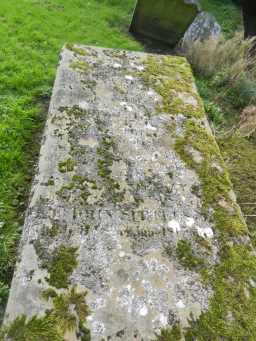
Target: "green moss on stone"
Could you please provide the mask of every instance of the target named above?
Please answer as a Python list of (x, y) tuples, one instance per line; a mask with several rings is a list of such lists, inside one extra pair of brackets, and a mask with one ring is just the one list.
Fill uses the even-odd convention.
[[(162, 98), (162, 102), (158, 110), (170, 113), (171, 115), (182, 114), (188, 117), (203, 117), (204, 115), (203, 103), (194, 86), (194, 82), (191, 68), (185, 58), (169, 56), (169, 57), (158, 58), (150, 57), (145, 62), (146, 69), (141, 74), (145, 83), (156, 91)], [(187, 102), (186, 99), (190, 99)]]
[(153, 341), (180, 341), (182, 340), (181, 329), (179, 325), (177, 324), (170, 329), (162, 329), (159, 335), (156, 335), (156, 339)]
[(55, 183), (53, 177), (50, 177), (47, 182), (47, 186), (54, 186)]
[[(205, 212), (209, 212), (209, 208), (214, 208), (214, 214), (215, 228), (224, 231), (228, 234), (233, 235), (242, 234), (247, 232), (247, 228), (241, 215), (239, 207), (234, 202), (231, 197), (232, 185), (217, 144), (214, 138), (199, 121), (188, 119), (186, 123), (185, 132), (183, 136), (177, 138), (175, 148), (178, 153), (185, 163), (195, 170), (199, 176), (202, 184), (202, 200)], [(202, 155), (202, 162), (200, 163), (196, 162), (189, 151), (191, 147)], [(217, 170), (214, 165), (217, 163), (221, 166), (222, 171)], [(223, 208), (223, 203), (225, 204)]]
[(73, 159), (69, 158), (63, 161), (59, 162), (58, 167), (58, 168), (61, 173), (72, 172), (74, 169), (75, 165), (75, 161)]
[(78, 119), (84, 117), (87, 113), (87, 111), (81, 108), (77, 105), (72, 106), (74, 107), (61, 107), (60, 106), (59, 111), (65, 113), (69, 116), (71, 116), (71, 115)]
[(80, 48), (74, 45), (75, 44), (67, 43), (65, 47), (69, 50), (75, 53), (76, 54), (83, 55), (81, 56), (86, 56), (88, 53), (82, 48)]
[(82, 61), (78, 60), (80, 61), (73, 61), (70, 65), (71, 68), (75, 70), (77, 70), (81, 72), (86, 73), (89, 69), (90, 66), (89, 65), (86, 61)]
[(64, 337), (58, 329), (56, 322), (51, 316), (39, 317), (34, 316), (28, 321), (25, 315), (23, 315), (18, 317), (8, 326), (3, 327), (0, 334), (0, 340), (21, 341), (64, 341)]
[(48, 231), (47, 231), (50, 237), (54, 238), (55, 237), (58, 235), (61, 229), (60, 225), (58, 223), (54, 222), (51, 227), (52, 228), (48, 228)]
[(79, 292), (73, 287), (68, 292), (61, 294), (57, 294), (54, 289), (49, 289), (43, 292), (42, 295), (47, 301), (51, 300), (53, 308), (46, 311), (44, 316), (40, 317), (34, 316), (30, 319), (27, 319), (25, 315), (19, 316), (10, 324), (1, 328), (0, 335), (0, 340), (21, 341), (64, 341), (65, 332), (76, 330), (76, 334), (87, 335), (87, 340), (90, 341), (90, 331), (85, 326), (86, 320), (89, 314), (89, 309), (86, 303), (86, 291)]
[(111, 168), (113, 164), (114, 160), (114, 142), (109, 136), (105, 136), (102, 140), (101, 146), (97, 149), (97, 153), (99, 157), (98, 162), (97, 160), (98, 174), (100, 178), (102, 178), (103, 181), (105, 185), (107, 193), (109, 194), (114, 203), (121, 201), (123, 198), (124, 194), (121, 190), (120, 192), (120, 187), (119, 183), (114, 180), (111, 176), (112, 171)]
[(43, 291), (41, 296), (47, 301), (52, 298), (56, 297), (57, 295), (56, 291), (54, 289), (50, 288), (48, 289)]
[(204, 261), (202, 259), (195, 255), (194, 251), (193, 251), (190, 243), (184, 240), (180, 240), (177, 245), (176, 253), (180, 263), (187, 269), (192, 270), (200, 268), (204, 265)]
[(55, 252), (51, 260), (46, 262), (45, 265), (49, 273), (49, 281), (48, 279), (49, 284), (57, 288), (67, 288), (69, 283), (69, 277), (77, 265), (77, 261), (76, 256), (77, 248), (73, 247), (64, 246), (60, 246)]

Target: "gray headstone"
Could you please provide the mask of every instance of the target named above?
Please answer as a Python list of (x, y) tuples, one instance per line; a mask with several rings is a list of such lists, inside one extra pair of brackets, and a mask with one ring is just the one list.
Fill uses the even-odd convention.
[(221, 27), (216, 20), (214, 16), (209, 13), (205, 12), (200, 12), (197, 16), (186, 32), (182, 41), (182, 46), (186, 48), (190, 46), (193, 42), (198, 41), (204, 41), (210, 38), (217, 38), (220, 36), (221, 32)]
[(197, 0), (138, 0), (134, 13), (133, 19), (131, 24), (130, 31), (136, 34), (155, 39), (169, 44), (173, 46), (182, 38), (185, 32), (196, 16), (199, 10), (199, 5)]

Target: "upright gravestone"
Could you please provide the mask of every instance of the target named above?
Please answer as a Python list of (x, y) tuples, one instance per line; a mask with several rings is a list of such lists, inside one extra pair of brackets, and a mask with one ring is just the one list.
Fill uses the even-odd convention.
[(187, 48), (188, 48), (194, 43), (198, 41), (202, 42), (207, 40), (210, 39), (217, 39), (220, 37), (221, 33), (221, 27), (217, 21), (216, 20), (214, 16), (209, 13), (205, 12), (200, 12), (195, 19), (186, 32), (182, 40), (182, 47), (186, 49)]
[(130, 30), (133, 33), (138, 34), (164, 42), (174, 46), (183, 36), (185, 32), (195, 18), (199, 10), (199, 6), (197, 0), (157, 0), (159, 1), (151, 0), (138, 0), (131, 25)]

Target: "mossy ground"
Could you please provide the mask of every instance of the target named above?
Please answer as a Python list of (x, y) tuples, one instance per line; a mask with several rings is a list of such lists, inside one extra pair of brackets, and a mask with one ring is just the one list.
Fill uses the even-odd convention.
[[(40, 1), (28, 0), (1, 0), (0, 5), (0, 88), (1, 92), (0, 101), (0, 213), (1, 236), (0, 241), (0, 298), (2, 311), (8, 295), (8, 288), (10, 283), (15, 262), (16, 249), (19, 238), (32, 176), (40, 139), (35, 137), (42, 129), (54, 79), (60, 51), (67, 42), (72, 49), (73, 43), (137, 50), (142, 49), (127, 32), (135, 1), (97, 0), (86, 1), (78, 0), (73, 1), (61, 0)], [(81, 54), (80, 50), (74, 51)]]

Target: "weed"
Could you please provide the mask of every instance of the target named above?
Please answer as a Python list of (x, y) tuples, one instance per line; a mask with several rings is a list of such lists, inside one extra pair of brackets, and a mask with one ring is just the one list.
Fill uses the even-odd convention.
[(170, 329), (162, 329), (159, 335), (156, 335), (156, 339), (153, 341), (178, 341), (182, 340), (181, 327), (177, 324)]

